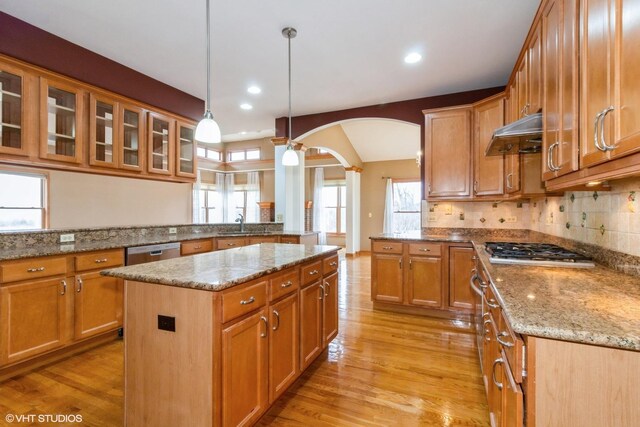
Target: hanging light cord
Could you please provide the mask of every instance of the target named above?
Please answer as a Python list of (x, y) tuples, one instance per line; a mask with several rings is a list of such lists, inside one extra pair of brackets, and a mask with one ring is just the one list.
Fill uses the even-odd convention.
[(210, 23), (211, 19), (210, 14), (210, 0), (206, 0), (206, 6), (207, 26), (206, 24), (207, 42), (206, 44), (207, 48), (207, 65), (206, 63), (207, 96), (205, 108), (206, 111), (210, 111), (211, 107), (210, 105), (211, 93), (211, 78), (210, 74), (211, 64), (210, 31)]
[(289, 91), (288, 100), (288, 106), (289, 128), (289, 145), (292, 146), (292, 128), (291, 105), (291, 48), (291, 30), (289, 30), (288, 35), (288, 93)]

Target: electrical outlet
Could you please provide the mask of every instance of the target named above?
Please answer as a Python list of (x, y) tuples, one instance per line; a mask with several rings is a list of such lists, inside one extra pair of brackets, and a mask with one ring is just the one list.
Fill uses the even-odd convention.
[(369, 212), (368, 215), (369, 218), (372, 218), (373, 216), (371, 212)]
[(75, 235), (73, 234), (61, 234), (60, 237), (60, 243), (64, 243), (73, 242), (75, 241)]
[(434, 222), (438, 220), (437, 219), (436, 215), (429, 215), (428, 217), (428, 221), (430, 222)]
[(513, 216), (509, 217), (507, 217), (506, 220), (507, 223), (513, 223), (517, 222), (517, 217)]
[(177, 228), (173, 227), (170, 227), (169, 230), (169, 234), (177, 234)]
[(443, 210), (445, 215), (452, 215), (452, 205), (450, 204), (446, 204), (444, 205), (443, 206)]

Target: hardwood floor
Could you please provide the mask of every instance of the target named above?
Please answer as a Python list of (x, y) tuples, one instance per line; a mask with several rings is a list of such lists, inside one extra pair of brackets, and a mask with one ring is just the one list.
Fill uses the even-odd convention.
[[(489, 426), (488, 410), (474, 343), (475, 338), (468, 324), (464, 322), (374, 311), (370, 299), (370, 260), (368, 256), (341, 259), (340, 290), (340, 333), (329, 347), (260, 420), (259, 425), (288, 426)], [(81, 414), (85, 426), (120, 426), (123, 418), (123, 341), (117, 341), (0, 384), (0, 425), (4, 425), (4, 414)]]

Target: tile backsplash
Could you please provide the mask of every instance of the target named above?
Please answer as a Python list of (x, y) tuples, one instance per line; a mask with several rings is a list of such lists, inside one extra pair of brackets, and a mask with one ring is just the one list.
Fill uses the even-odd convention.
[(490, 202), (429, 202), (423, 201), (422, 208), (422, 226), (426, 228), (456, 228), (505, 229), (529, 229), (531, 215), (529, 203), (503, 202), (494, 203)]
[(532, 199), (530, 209), (530, 229), (553, 235), (596, 245), (617, 251), (633, 255), (640, 256), (640, 178), (635, 178), (612, 182), (610, 191), (594, 191), (566, 192), (564, 196)]

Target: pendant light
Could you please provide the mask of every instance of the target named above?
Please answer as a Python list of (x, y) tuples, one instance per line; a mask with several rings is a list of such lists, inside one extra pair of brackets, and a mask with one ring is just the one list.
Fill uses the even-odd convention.
[(299, 162), (298, 156), (295, 151), (292, 142), (292, 132), (291, 97), (291, 39), (296, 37), (297, 33), (297, 30), (291, 27), (287, 27), (282, 30), (282, 36), (288, 39), (288, 141), (286, 149), (282, 158), (282, 164), (285, 166), (298, 166)]
[(211, 18), (210, 17), (210, 0), (206, 0), (206, 17), (207, 21), (206, 28), (207, 66), (206, 65), (207, 88), (206, 100), (204, 117), (197, 125), (195, 132), (195, 139), (200, 142), (205, 143), (221, 143), (221, 132), (219, 127), (213, 117), (211, 110), (211, 72), (210, 74), (211, 62), (210, 33)]

